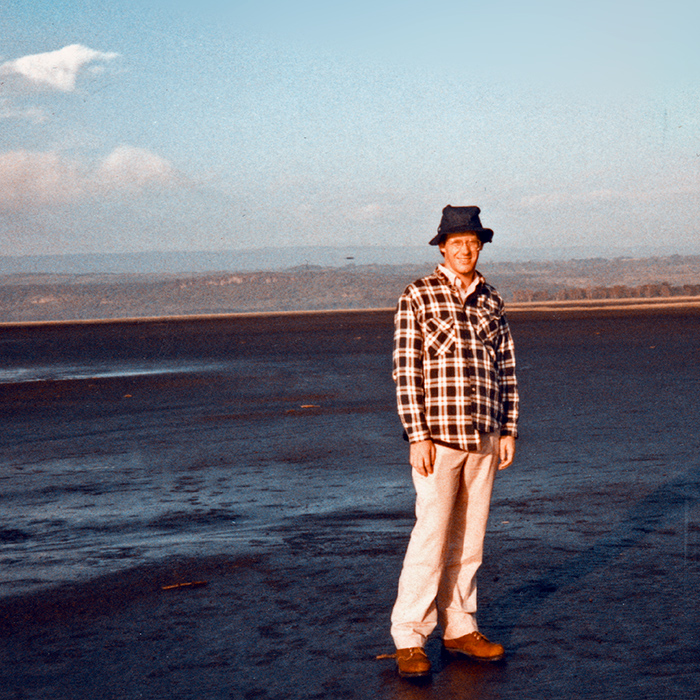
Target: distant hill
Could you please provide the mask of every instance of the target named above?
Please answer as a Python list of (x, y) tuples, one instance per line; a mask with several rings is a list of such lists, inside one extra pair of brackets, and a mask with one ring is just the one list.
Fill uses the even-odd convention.
[[(215, 251), (162, 251), (131, 253), (30, 256), (0, 256), (0, 275), (36, 273), (53, 274), (160, 274), (199, 273), (227, 271), (244, 272), (279, 270), (306, 265), (337, 268), (349, 265), (419, 265), (439, 260), (438, 250), (427, 245), (415, 246), (325, 246), (285, 247)], [(601, 251), (586, 247), (571, 246), (532, 248), (513, 248), (497, 241), (485, 248), (482, 258), (487, 263), (568, 261), (598, 257), (608, 259), (623, 257), (634, 258), (668, 256), (668, 250), (648, 248), (644, 250), (609, 249)], [(696, 255), (700, 253), (700, 243), (696, 250), (683, 252)]]
[[(215, 272), (163, 273), (68, 273), (18, 272), (0, 275), (0, 322), (15, 322), (99, 319), (272, 311), (379, 308), (393, 307), (399, 295), (409, 282), (432, 271), (435, 262), (397, 265), (358, 264), (353, 260), (340, 267), (309, 265), (259, 271), (234, 270)], [(674, 256), (659, 258), (631, 259), (627, 258), (529, 262), (484, 262), (479, 269), (502, 293), (507, 302), (580, 299), (621, 298), (700, 295), (700, 256)]]

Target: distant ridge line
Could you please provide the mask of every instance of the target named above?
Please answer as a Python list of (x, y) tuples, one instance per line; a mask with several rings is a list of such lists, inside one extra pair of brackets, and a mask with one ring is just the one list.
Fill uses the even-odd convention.
[[(235, 272), (259, 272), (278, 271), (298, 267), (333, 267), (375, 265), (422, 265), (439, 260), (439, 253), (427, 245), (411, 246), (308, 246), (210, 251), (146, 251), (139, 253), (71, 253), (60, 255), (0, 255), (0, 274), (165, 274)], [(484, 250), (482, 263), (543, 263), (556, 261), (667, 258), (676, 255), (693, 257), (700, 254), (700, 248), (674, 251), (655, 247), (606, 249), (591, 247), (562, 246), (556, 247), (513, 247), (502, 241), (492, 243)]]

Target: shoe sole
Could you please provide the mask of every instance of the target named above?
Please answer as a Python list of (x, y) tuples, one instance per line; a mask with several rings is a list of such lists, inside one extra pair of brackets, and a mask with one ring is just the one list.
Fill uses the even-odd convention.
[(457, 649), (452, 649), (445, 647), (445, 651), (454, 656), (463, 656), (475, 660), (485, 662), (494, 662), (502, 660), (505, 658), (505, 653), (498, 656), (488, 657), (477, 656)]
[(402, 678), (426, 678), (432, 675), (432, 671), (420, 672), (404, 672), (398, 671), (398, 675)]

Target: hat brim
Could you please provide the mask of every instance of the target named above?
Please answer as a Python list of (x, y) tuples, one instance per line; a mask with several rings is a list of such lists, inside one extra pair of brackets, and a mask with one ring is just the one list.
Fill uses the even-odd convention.
[(447, 236), (458, 233), (475, 233), (482, 243), (487, 243), (492, 241), (494, 233), (493, 230), (486, 228), (480, 229), (473, 229), (449, 231), (448, 232), (440, 231), (434, 238), (430, 240), (429, 245), (435, 246), (440, 244)]

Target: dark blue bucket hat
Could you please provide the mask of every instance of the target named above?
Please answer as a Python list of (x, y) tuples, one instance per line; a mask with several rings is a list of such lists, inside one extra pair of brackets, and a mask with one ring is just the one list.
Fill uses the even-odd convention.
[(448, 234), (472, 232), (478, 236), (482, 243), (491, 242), (493, 237), (493, 230), (486, 228), (482, 226), (479, 218), (480, 210), (478, 206), (468, 206), (454, 207), (448, 204), (443, 210), (440, 224), (437, 230), (437, 235), (428, 243), (431, 245), (438, 245), (445, 239)]

